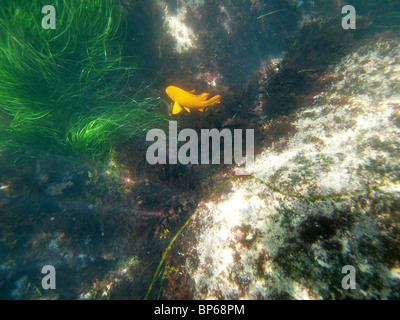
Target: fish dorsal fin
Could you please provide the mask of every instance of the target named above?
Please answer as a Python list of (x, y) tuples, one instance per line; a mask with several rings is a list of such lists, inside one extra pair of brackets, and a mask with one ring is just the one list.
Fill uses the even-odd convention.
[(200, 99), (204, 101), (207, 100), (207, 99), (209, 95), (209, 93), (204, 93), (200, 95)]
[(172, 113), (173, 114), (177, 114), (181, 112), (182, 110), (182, 109), (178, 102), (175, 99), (175, 102), (173, 106)]
[(195, 89), (192, 90), (187, 92), (190, 92), (188, 93), (194, 94), (195, 93)]

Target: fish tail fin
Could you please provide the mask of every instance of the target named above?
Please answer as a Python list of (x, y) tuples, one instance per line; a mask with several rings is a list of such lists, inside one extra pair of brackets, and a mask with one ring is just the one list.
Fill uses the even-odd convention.
[(207, 100), (207, 99), (209, 95), (209, 93), (204, 93), (199, 95), (200, 99), (204, 101)]
[(211, 98), (207, 101), (209, 105), (210, 104), (211, 105), (220, 103), (221, 96), (219, 95), (217, 95)]
[(174, 115), (179, 113), (183, 110), (180, 105), (179, 105), (177, 101), (176, 100), (173, 106), (172, 113)]

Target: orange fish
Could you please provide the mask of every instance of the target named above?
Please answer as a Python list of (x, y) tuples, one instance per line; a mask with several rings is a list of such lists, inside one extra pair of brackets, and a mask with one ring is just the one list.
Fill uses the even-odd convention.
[(178, 114), (184, 109), (190, 113), (190, 109), (198, 110), (202, 112), (207, 108), (215, 105), (216, 104), (220, 103), (221, 96), (217, 95), (207, 100), (209, 93), (205, 93), (198, 95), (194, 94), (195, 90), (193, 90), (188, 92), (174, 86), (170, 86), (166, 88), (166, 92), (170, 98), (174, 101), (173, 109), (172, 110), (172, 114)]

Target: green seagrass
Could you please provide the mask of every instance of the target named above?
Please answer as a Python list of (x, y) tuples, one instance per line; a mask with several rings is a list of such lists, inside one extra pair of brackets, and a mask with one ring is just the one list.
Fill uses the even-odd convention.
[(123, 141), (132, 136), (155, 126), (162, 126), (167, 118), (157, 111), (159, 99), (150, 97), (143, 98), (137, 93), (129, 97), (124, 94), (124, 90), (134, 73), (133, 59), (126, 56), (123, 45), (126, 34), (124, 16), (120, 1), (108, 0), (56, 0), (52, 2), (56, 12), (56, 29), (42, 29), (42, 19), (46, 16), (40, 11), (49, 1), (33, 0), (2, 0), (0, 11), (0, 147), (3, 154), (13, 154), (14, 159), (24, 159), (44, 153), (54, 153), (91, 160), (98, 164), (104, 164), (109, 160), (115, 144)]

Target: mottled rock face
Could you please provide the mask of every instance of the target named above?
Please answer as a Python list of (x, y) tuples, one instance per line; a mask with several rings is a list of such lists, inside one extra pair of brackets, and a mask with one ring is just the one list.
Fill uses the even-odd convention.
[[(196, 231), (196, 243), (186, 264), (187, 271), (193, 282), (192, 288), (195, 298), (242, 298), (246, 299), (273, 298), (303, 299), (360, 298), (399, 298), (400, 266), (399, 220), (400, 199), (399, 195), (400, 157), (400, 45), (389, 41), (366, 46), (342, 59), (333, 69), (334, 76), (339, 79), (315, 98), (312, 104), (298, 111), (294, 133), (282, 147), (276, 148), (280, 143), (274, 144), (257, 156), (255, 163), (245, 169), (267, 184), (251, 178), (233, 181), (231, 190), (215, 201), (210, 200), (198, 214), (196, 225), (191, 229)], [(344, 289), (342, 269), (345, 265), (354, 266), (356, 274), (356, 289)]]

